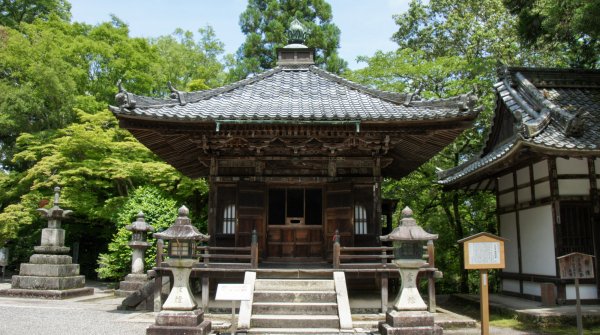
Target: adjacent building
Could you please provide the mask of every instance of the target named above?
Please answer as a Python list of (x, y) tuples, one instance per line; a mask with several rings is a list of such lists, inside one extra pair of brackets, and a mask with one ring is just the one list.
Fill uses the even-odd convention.
[[(574, 300), (575, 296), (573, 280), (560, 280), (557, 258), (575, 251), (594, 255), (597, 263), (600, 249), (600, 194), (598, 190), (600, 183), (600, 71), (586, 70), (519, 68), (503, 68), (499, 74), (499, 81), (494, 87), (497, 94), (497, 102), (490, 132), (483, 150), (479, 156), (455, 168), (441, 173), (439, 182), (449, 188), (476, 191), (490, 190), (496, 194), (498, 219), (500, 235), (505, 238), (506, 266), (501, 275), (503, 293), (537, 299), (541, 297), (541, 283), (555, 283), (559, 300)], [(598, 299), (599, 275), (595, 279), (582, 281), (581, 291), (582, 299)]]

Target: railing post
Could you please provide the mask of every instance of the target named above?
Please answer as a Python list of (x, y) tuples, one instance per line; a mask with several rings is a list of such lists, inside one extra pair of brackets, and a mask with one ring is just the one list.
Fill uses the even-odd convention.
[(340, 266), (340, 239), (339, 230), (336, 229), (334, 237), (333, 254), (333, 268), (337, 270)]
[(163, 260), (163, 256), (164, 242), (162, 239), (157, 239), (156, 254), (156, 266), (159, 267), (161, 266)]
[[(210, 257), (209, 258), (210, 255), (209, 250), (209, 246), (205, 246), (204, 251), (203, 263), (206, 268), (209, 267)], [(206, 257), (207, 255), (208, 257)]]
[(252, 233), (251, 252), (251, 267), (254, 269), (258, 268), (258, 240), (257, 233), (256, 229), (253, 229)]
[[(163, 284), (162, 279), (163, 274), (162, 271), (157, 269), (156, 274), (154, 280), (154, 304), (153, 308), (154, 312), (160, 312), (162, 308), (162, 288)], [(158, 239), (157, 242), (156, 263), (156, 267), (161, 267), (162, 262), (164, 243), (162, 239)]]
[[(431, 313), (435, 313), (436, 309), (436, 300), (435, 277), (435, 271), (428, 271), (428, 289), (429, 311)], [(434, 244), (432, 240), (427, 241), (428, 261), (430, 268), (435, 268), (435, 255)]]
[(387, 251), (384, 246), (381, 252), (381, 259), (382, 265), (384, 272), (381, 272), (381, 307), (382, 313), (386, 313), (388, 305), (388, 281), (389, 273), (386, 271), (388, 259), (387, 258)]

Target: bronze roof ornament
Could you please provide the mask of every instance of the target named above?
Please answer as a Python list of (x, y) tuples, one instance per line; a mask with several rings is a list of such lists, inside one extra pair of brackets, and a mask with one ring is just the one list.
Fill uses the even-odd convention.
[(288, 44), (304, 44), (309, 32), (307, 28), (296, 18), (289, 24), (290, 26), (288, 32)]

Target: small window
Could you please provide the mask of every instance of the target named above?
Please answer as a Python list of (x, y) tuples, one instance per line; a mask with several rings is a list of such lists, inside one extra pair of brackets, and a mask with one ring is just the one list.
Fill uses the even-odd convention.
[(235, 205), (229, 205), (224, 208), (223, 222), (223, 234), (235, 234), (236, 216), (235, 209)]
[(363, 235), (367, 234), (367, 213), (366, 208), (362, 205), (356, 205), (355, 208), (354, 222), (355, 224), (355, 234), (358, 235)]

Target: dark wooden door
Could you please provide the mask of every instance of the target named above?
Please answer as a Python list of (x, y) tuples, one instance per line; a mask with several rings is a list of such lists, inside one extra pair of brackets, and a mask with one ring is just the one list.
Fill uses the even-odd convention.
[(259, 255), (264, 251), (265, 231), (265, 186), (261, 183), (240, 183), (238, 190), (238, 221), (236, 237), (236, 246), (241, 247), (247, 247), (251, 245), (251, 240), (252, 230), (256, 229), (258, 237), (259, 249)]
[(333, 239), (337, 229), (340, 235), (340, 242), (342, 246), (353, 246), (354, 242), (353, 223), (353, 198), (352, 185), (349, 183), (336, 183), (334, 184), (328, 184), (326, 192), (325, 217), (325, 238), (328, 258), (331, 258), (331, 254), (333, 247)]

